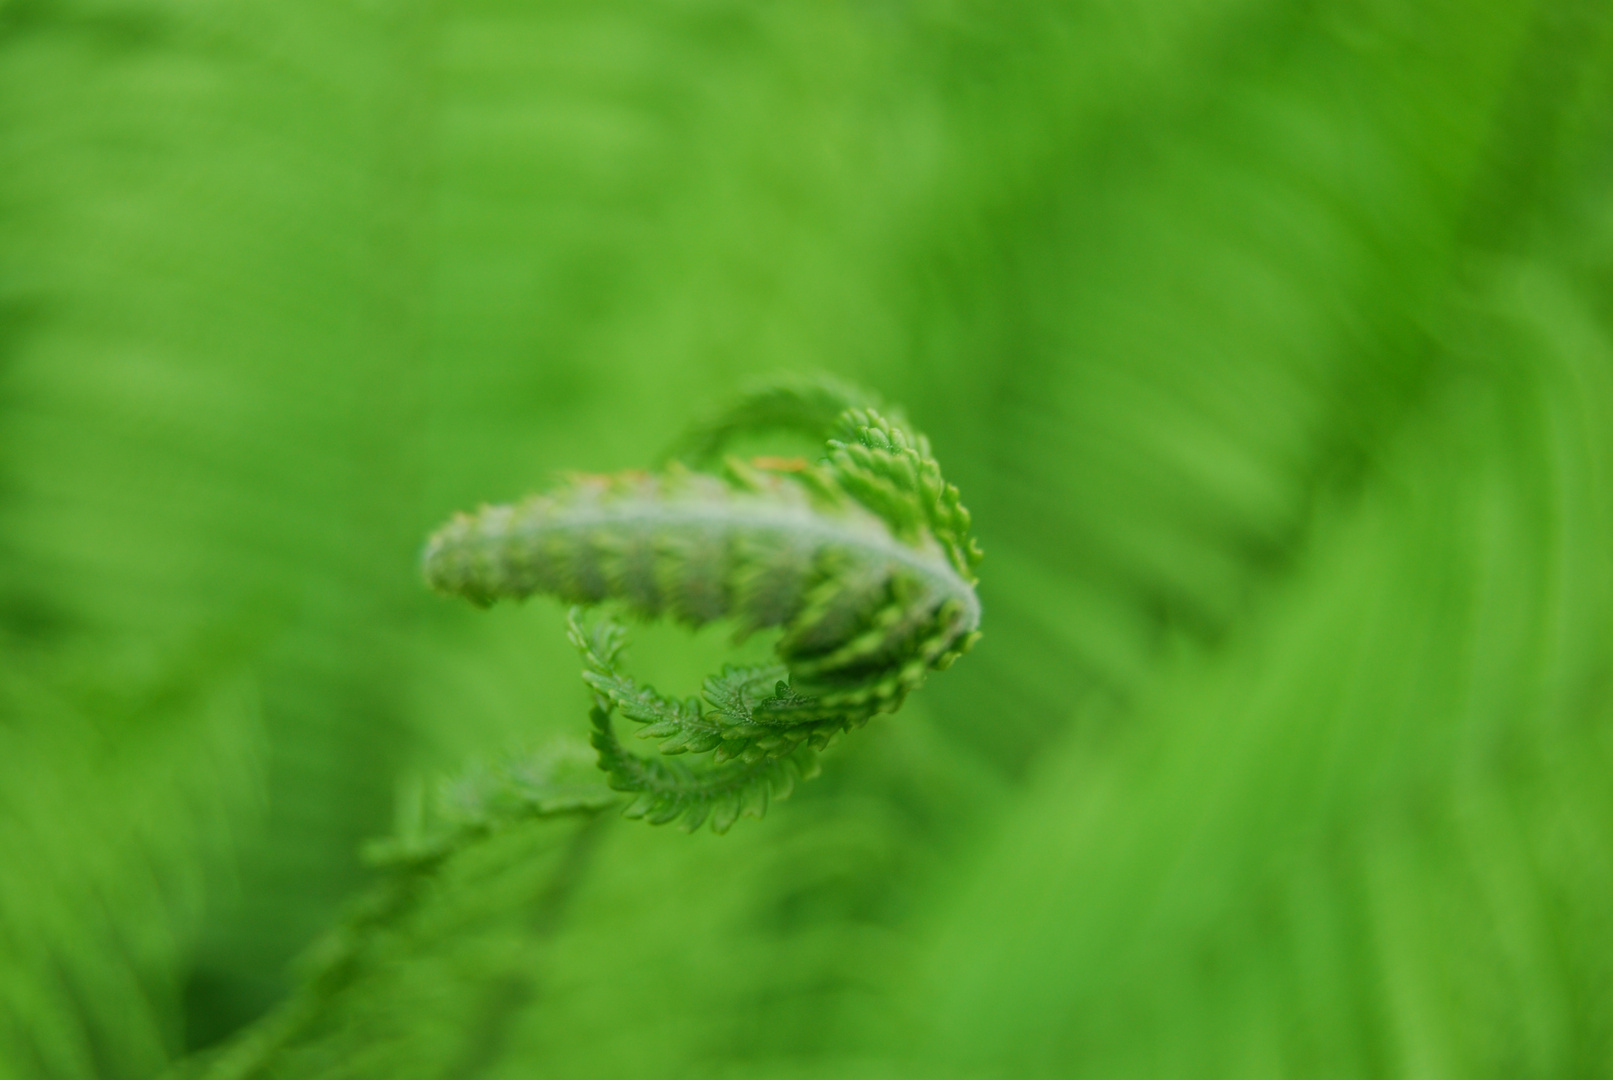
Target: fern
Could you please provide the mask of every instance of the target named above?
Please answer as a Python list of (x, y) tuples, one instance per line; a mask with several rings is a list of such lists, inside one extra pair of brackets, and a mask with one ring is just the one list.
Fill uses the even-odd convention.
[[(618, 672), (614, 664), (627, 641), (624, 628), (608, 618), (585, 630), (574, 610), (568, 619), (569, 636), (584, 657), (586, 682), (595, 689), (591, 740), (612, 789), (635, 794), (623, 813), (658, 824), (679, 820), (688, 832), (699, 828), (709, 814), (714, 832), (725, 833), (742, 812), (760, 818), (771, 799), (788, 797), (798, 779), (809, 779), (818, 772), (812, 748), (801, 748), (801, 737), (774, 736), (775, 744), (741, 734), (734, 739), (747, 745), (746, 757), (698, 773), (679, 762), (640, 758), (622, 749), (610, 721), (612, 708), (645, 725), (640, 737), (666, 736), (657, 748), (665, 755), (708, 749), (726, 751), (725, 735), (739, 725), (723, 725), (717, 707), (703, 716), (698, 701), (676, 702)], [(784, 669), (777, 667), (729, 668), (706, 683), (714, 706), (748, 716), (747, 699)], [(786, 684), (779, 680), (768, 702), (806, 701), (791, 694)]]
[[(613, 788), (634, 794), (626, 813), (658, 824), (681, 819), (691, 831), (710, 818), (714, 831), (726, 832), (741, 811), (757, 816), (817, 769), (811, 753), (881, 712), (894, 712), (932, 670), (946, 668), (979, 638), (980, 609), (973, 570), (982, 556), (956, 487), (946, 482), (923, 434), (856, 401), (850, 390), (826, 380), (762, 386), (684, 438), (681, 452), (697, 464), (712, 460), (738, 433), (769, 427), (831, 426), (824, 460), (815, 464), (796, 458), (725, 458), (717, 472), (696, 471), (674, 458), (659, 471), (575, 476), (550, 494), (457, 516), (430, 539), (422, 563), (430, 585), (481, 604), (543, 592), (580, 605), (612, 600), (641, 619), (667, 615), (692, 626), (731, 617), (742, 635), (777, 628), (778, 665), (725, 669), (705, 683), (706, 702), (668, 699), (618, 669), (626, 632), (610, 618), (586, 629), (575, 610), (568, 623), (595, 697), (593, 743)], [(703, 770), (629, 755), (617, 742), (609, 718), (618, 710), (666, 755), (711, 753), (713, 767)]]
[[(435, 772), (478, 747), (582, 725), (566, 694), (577, 654), (533, 621), (433, 602), (409, 575), (434, 517), (610, 438), (607, 463), (717, 476), (768, 431), (837, 439), (845, 409), (886, 406), (822, 381), (751, 396), (655, 458), (660, 421), (751, 372), (828, 363), (888, 388), (922, 417), (989, 532), (991, 642), (919, 722), (869, 725), (786, 820), (682, 843), (564, 800), (619, 803), (585, 738), (554, 752), (570, 779), (545, 787), (542, 754), (474, 767), (368, 854), (387, 868), (379, 897), (322, 949), (311, 1029), (247, 1027), (282, 1078), (998, 1076), (1603, 1076), (1610, 1071), (1613, 813), (1609, 798), (1613, 513), (1607, 235), (1613, 24), (1607, 0), (1280, 4), (1227, 0), (901, 4), (413, 4), (0, 0), (0, 641), (0, 1079), (149, 1078), (168, 1056), (214, 1046), (293, 989), (283, 966), (364, 883), (354, 845), (381, 828), (394, 773)], [(808, 676), (772, 662), (677, 682), (711, 724)], [(695, 772), (804, 761), (812, 746), (750, 762), (678, 745), (612, 705), (613, 735), (652, 765)]]
[(591, 777), (581, 774), (587, 747), (562, 741), (535, 752), (513, 757), (493, 767), (474, 767), (441, 787), (429, 827), (424, 807), (417, 804), (396, 835), (365, 845), (364, 862), (386, 874), (303, 958), (304, 981), (286, 1000), (217, 1050), (181, 1063), (168, 1074), (174, 1080), (203, 1076), (209, 1080), (243, 1080), (272, 1073), (279, 1066), (288, 1048), (314, 1031), (333, 1005), (367, 974), (386, 939), (412, 916), (452, 858), (533, 820), (568, 816), (588, 818), (616, 800)]
[[(738, 619), (741, 633), (780, 626), (779, 664), (725, 667), (704, 684), (708, 705), (666, 697), (620, 670), (628, 631), (609, 615), (587, 624), (576, 606), (566, 621), (593, 695), (591, 744), (610, 789), (630, 795), (623, 816), (725, 834), (742, 814), (756, 817), (818, 771), (816, 751), (881, 711), (894, 711), (932, 668), (946, 667), (978, 639), (979, 609), (971, 571), (981, 558), (955, 487), (945, 484), (923, 437), (871, 410), (850, 408), (841, 412), (825, 463), (726, 460), (721, 475), (698, 474), (673, 461), (660, 473), (576, 478), (557, 494), (457, 517), (429, 541), (423, 563), (429, 583), (482, 604), (543, 591), (576, 601), (614, 600), (641, 617), (669, 612), (694, 626), (725, 615)], [(561, 743), (535, 755), (468, 772), (442, 789), (432, 829), (411, 813), (395, 836), (366, 846), (366, 862), (389, 874), (314, 950), (305, 982), (289, 999), (225, 1046), (188, 1064), (177, 1075), (239, 1080), (268, 1073), (365, 974), (380, 940), (412, 916), (428, 884), (452, 857), (527, 820), (594, 812), (617, 798), (576, 775), (577, 751)], [(728, 415), (802, 416), (843, 392), (832, 383), (796, 383), (760, 389)], [(611, 724), (615, 711), (640, 725), (639, 737), (657, 739), (661, 757), (643, 758), (624, 750)], [(698, 769), (676, 759), (686, 753), (711, 753), (713, 763)], [(722, 420), (723, 440), (749, 424)]]

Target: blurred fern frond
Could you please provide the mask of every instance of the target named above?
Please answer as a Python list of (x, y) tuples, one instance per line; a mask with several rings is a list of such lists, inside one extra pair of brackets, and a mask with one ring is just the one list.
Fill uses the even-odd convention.
[[(463, 774), (462, 812), (412, 841), (476, 831), (354, 955), (348, 978), (273, 1059), (282, 1077), (647, 1076), (1608, 1075), (1609, 1049), (1608, 610), (1613, 15), (1603, 0), (1490, 0), (802, 3), (0, 0), (0, 1077), (142, 1077), (248, 1030), (300, 984), (286, 965), (375, 883), (358, 852), (418, 776)], [(572, 730), (587, 702), (553, 607), (463, 612), (416, 594), (416, 539), (453, 509), (575, 467), (606, 474), (656, 459), (674, 417), (761, 372), (822, 370), (880, 388), (922, 420), (993, 557), (980, 591), (993, 633), (945, 685), (839, 747), (837, 765), (749, 831), (682, 837), (546, 812), (515, 764), (464, 774), (465, 760)], [(850, 402), (831, 388), (717, 416), (672, 455), (696, 469), (764, 423), (815, 429)], [(648, 628), (644, 683), (697, 687), (729, 645)]]

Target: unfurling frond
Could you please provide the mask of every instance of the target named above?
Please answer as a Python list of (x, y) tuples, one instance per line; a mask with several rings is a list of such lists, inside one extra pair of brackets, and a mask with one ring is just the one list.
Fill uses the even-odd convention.
[[(814, 752), (800, 747), (811, 728), (788, 740), (769, 733), (766, 747), (744, 732), (731, 738), (747, 748), (742, 754), (728, 753), (709, 768), (695, 769), (674, 760), (643, 759), (626, 751), (617, 740), (610, 720), (612, 708), (647, 726), (639, 734), (646, 737), (667, 736), (658, 748), (666, 755), (705, 750), (726, 751), (725, 735), (739, 726), (718, 710), (702, 716), (700, 702), (668, 700), (617, 671), (615, 664), (626, 644), (626, 630), (609, 618), (585, 628), (575, 608), (568, 617), (568, 635), (584, 657), (584, 678), (595, 691), (592, 740), (611, 788), (634, 796), (624, 813), (659, 825), (680, 819), (687, 832), (698, 828), (709, 815), (714, 832), (725, 833), (741, 813), (762, 817), (770, 800), (788, 797), (797, 779), (809, 779), (818, 772)], [(746, 708), (744, 700), (750, 688), (783, 671), (780, 667), (742, 669), (730, 667), (708, 682), (708, 695), (714, 693), (737, 716)], [(781, 681), (772, 700), (795, 701)], [(830, 735), (811, 737), (820, 748)]]
[[(735, 436), (767, 428), (811, 429), (828, 438), (823, 460), (729, 457), (707, 472), (673, 459), (659, 471), (573, 476), (546, 494), (457, 516), (430, 538), (423, 569), (430, 586), (481, 603), (542, 593), (582, 606), (611, 601), (638, 618), (669, 616), (692, 626), (730, 618), (741, 634), (777, 628), (777, 665), (726, 668), (704, 684), (706, 702), (666, 698), (618, 670), (626, 631), (608, 618), (586, 630), (574, 611), (570, 627), (595, 698), (593, 743), (614, 788), (635, 794), (627, 814), (694, 827), (707, 817), (723, 832), (741, 810), (757, 814), (804, 774), (806, 756), (880, 712), (894, 712), (932, 670), (946, 668), (979, 638), (980, 610), (973, 572), (981, 557), (956, 487), (946, 482), (924, 435), (864, 404), (867, 397), (833, 382), (793, 382), (760, 388), (680, 442), (682, 458), (706, 466)], [(614, 711), (635, 722), (664, 755), (713, 754), (708, 770), (630, 755), (618, 744), (609, 722)]]

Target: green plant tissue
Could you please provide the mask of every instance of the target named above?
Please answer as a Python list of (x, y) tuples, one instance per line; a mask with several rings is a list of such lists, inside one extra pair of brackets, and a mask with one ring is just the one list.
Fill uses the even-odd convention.
[[(0, 0), (0, 1080), (611, 1078), (934, 1080), (1160, 1077), (1613, 1078), (1613, 4), (1603, 0), (209, 0)], [(865, 385), (926, 433), (974, 516), (982, 640), (964, 660), (823, 753), (821, 775), (724, 836), (649, 828), (599, 804), (581, 665), (553, 599), (475, 610), (423, 586), (421, 548), (449, 514), (648, 464), (747, 384), (783, 375)], [(637, 627), (632, 664), (681, 701), (725, 661), (765, 655), (769, 642)], [(436, 806), (477, 840), (447, 855), (427, 842)]]

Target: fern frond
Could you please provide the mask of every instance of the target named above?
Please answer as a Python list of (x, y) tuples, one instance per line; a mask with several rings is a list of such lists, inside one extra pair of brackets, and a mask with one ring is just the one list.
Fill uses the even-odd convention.
[(617, 669), (616, 663), (627, 642), (625, 628), (611, 620), (602, 620), (590, 630), (584, 630), (576, 608), (568, 616), (568, 636), (581, 654), (585, 666), (583, 677), (607, 711), (614, 708), (633, 721), (646, 725), (639, 733), (640, 738), (661, 738), (658, 748), (662, 754), (711, 751), (722, 742), (722, 728), (704, 716), (699, 701), (692, 699), (682, 702), (663, 697), (652, 688), (643, 686)]
[[(480, 604), (543, 593), (584, 606), (612, 600), (640, 619), (666, 615), (693, 626), (732, 618), (741, 634), (779, 628), (778, 664), (725, 669), (705, 682), (706, 701), (669, 699), (618, 670), (626, 632), (609, 619), (584, 632), (574, 614), (569, 631), (585, 662), (584, 678), (597, 697), (594, 745), (618, 789), (641, 793), (629, 812), (655, 821), (712, 819), (724, 829), (744, 806), (743, 789), (787, 790), (797, 775), (781, 763), (899, 706), (932, 670), (946, 668), (979, 638), (980, 609), (973, 571), (981, 556), (956, 487), (946, 482), (925, 438), (901, 420), (853, 403), (868, 398), (836, 383), (795, 381), (759, 389), (685, 437), (683, 456), (699, 464), (740, 433), (773, 426), (812, 430), (828, 438), (824, 460), (726, 458), (717, 472), (694, 471), (676, 459), (657, 472), (573, 475), (550, 493), (457, 516), (430, 538), (422, 563), (428, 584)], [(661, 754), (711, 753), (716, 767), (737, 760), (736, 771), (710, 775), (623, 755), (608, 724), (612, 711), (642, 725), (639, 737), (658, 740)]]
[[(729, 668), (706, 684), (715, 704), (730, 711), (703, 714), (698, 701), (676, 702), (620, 673), (615, 665), (627, 643), (625, 627), (607, 617), (586, 628), (576, 608), (568, 616), (568, 636), (584, 658), (586, 681), (595, 689), (591, 740), (611, 789), (635, 795), (623, 813), (659, 825), (679, 820), (686, 831), (695, 831), (710, 816), (714, 832), (725, 833), (741, 813), (760, 818), (771, 800), (788, 797), (798, 779), (809, 779), (818, 772), (814, 751), (801, 745), (814, 730), (803, 725), (775, 733), (763, 727), (761, 735), (735, 730), (752, 716), (747, 691), (780, 668)], [(721, 752), (710, 767), (695, 769), (677, 761), (641, 758), (622, 748), (610, 723), (613, 709), (646, 726), (640, 737), (667, 736), (659, 747), (665, 756), (713, 748)], [(780, 681), (773, 696), (784, 707), (796, 699)], [(838, 729), (810, 736), (821, 747)]]
[(888, 512), (906, 522), (916, 510), (923, 519), (908, 526), (915, 531), (922, 525), (942, 544), (957, 571), (974, 583), (972, 572), (984, 553), (970, 536), (971, 516), (962, 504), (957, 486), (945, 482), (925, 436), (869, 410), (850, 409), (842, 416), (842, 438), (829, 440), (830, 453), (844, 484), (865, 505), (890, 508)]
[(760, 819), (771, 801), (788, 797), (798, 780), (812, 779), (819, 772), (815, 754), (809, 749), (800, 749), (790, 756), (729, 763), (698, 771), (676, 760), (641, 758), (626, 751), (615, 737), (608, 712), (596, 706), (590, 714), (594, 728), (590, 740), (599, 754), (599, 762), (614, 790), (637, 794), (624, 810), (625, 817), (646, 819), (650, 824), (664, 824), (681, 820), (680, 825), (688, 833), (697, 830), (709, 816), (713, 832), (724, 834), (742, 813)]
[(363, 849), (364, 861), (373, 868), (390, 870), (425, 869), (434, 866), (478, 839), (529, 819), (601, 810), (619, 799), (598, 783), (589, 747), (576, 740), (566, 740), (490, 765), (474, 766), (442, 785), (434, 808), (443, 825), (429, 830), (418, 825), (401, 829), (396, 835), (368, 843)]
[(620, 711), (623, 716), (645, 726), (637, 733), (640, 738), (661, 740), (656, 748), (664, 755), (712, 751), (715, 762), (738, 758), (748, 763), (792, 753), (804, 741), (822, 750), (845, 726), (837, 719), (813, 722), (809, 717), (815, 702), (794, 693), (785, 680), (789, 670), (782, 665), (726, 666), (719, 674), (706, 679), (703, 691), (712, 708), (707, 712), (696, 698), (679, 701), (665, 697), (619, 670), (618, 661), (627, 644), (626, 629), (610, 618), (600, 620), (589, 630), (582, 626), (579, 608), (568, 614), (568, 636), (584, 660), (583, 680), (594, 690), (601, 708)]
[(810, 378), (785, 377), (756, 385), (714, 414), (688, 427), (663, 458), (663, 464), (676, 459), (694, 467), (710, 465), (720, 461), (725, 450), (743, 434), (795, 431), (816, 439), (831, 431), (847, 410), (876, 404), (867, 393), (831, 378), (819, 376)]

